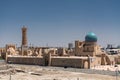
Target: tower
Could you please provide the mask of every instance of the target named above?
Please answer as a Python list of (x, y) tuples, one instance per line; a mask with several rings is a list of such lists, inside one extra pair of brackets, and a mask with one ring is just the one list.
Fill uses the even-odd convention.
[(21, 55), (23, 56), (28, 55), (27, 52), (28, 48), (27, 43), (27, 28), (24, 26), (23, 25), (22, 32), (22, 38), (21, 51)]
[(27, 46), (27, 28), (24, 26), (23, 25), (22, 32), (22, 46)]

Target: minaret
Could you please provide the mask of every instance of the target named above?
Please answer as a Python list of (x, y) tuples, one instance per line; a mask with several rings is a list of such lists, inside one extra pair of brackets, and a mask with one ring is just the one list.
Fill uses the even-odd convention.
[(24, 56), (28, 55), (27, 52), (28, 48), (27, 41), (27, 28), (24, 26), (23, 25), (22, 32), (22, 38), (21, 51), (21, 55)]
[(22, 46), (27, 46), (27, 28), (24, 26), (23, 25), (22, 32)]

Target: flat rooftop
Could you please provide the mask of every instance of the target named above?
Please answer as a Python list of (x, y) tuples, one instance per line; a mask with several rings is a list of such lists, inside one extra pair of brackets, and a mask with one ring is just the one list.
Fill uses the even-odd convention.
[[(74, 59), (88, 59), (88, 57), (84, 57), (74, 56), (52, 56), (52, 58), (61, 58)], [(95, 57), (91, 57), (89, 58), (93, 58)]]

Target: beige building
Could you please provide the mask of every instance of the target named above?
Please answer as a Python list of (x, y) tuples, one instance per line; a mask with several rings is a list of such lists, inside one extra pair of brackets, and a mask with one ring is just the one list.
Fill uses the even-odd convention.
[[(84, 68), (88, 68), (93, 67), (99, 65), (109, 65), (114, 63), (111, 63), (115, 61), (113, 60), (112, 62), (109, 57), (105, 52), (101, 50), (101, 48), (97, 43), (97, 36), (92, 32), (90, 33), (88, 33), (85, 37), (85, 41), (78, 41), (80, 40), (75, 41), (75, 47), (72, 53), (74, 53), (74, 55), (72, 54), (71, 56), (70, 53), (65, 53), (65, 50), (63, 49), (61, 49), (61, 55), (53, 57), (51, 57), (51, 65), (54, 66), (62, 66), (75, 67)], [(69, 56), (66, 56), (67, 55)]]
[(65, 67), (86, 68), (90, 68), (94, 66), (101, 65), (108, 65), (113, 64), (114, 61), (111, 61), (109, 57), (106, 53), (102, 51), (100, 46), (97, 43), (97, 37), (93, 32), (89, 33), (85, 36), (85, 41), (78, 41), (80, 40), (75, 41), (75, 46), (73, 50), (71, 50), (64, 48), (60, 48), (38, 47), (36, 48), (27, 46), (27, 48), (25, 47), (27, 44), (27, 36), (26, 34), (27, 28), (23, 27), (22, 30), (22, 42), (21, 51), (18, 52), (20, 53), (16, 55), (12, 54), (8, 54), (8, 52), (6, 52), (6, 60), (8, 63), (29, 64), (34, 64), (48, 66), (52, 66)]

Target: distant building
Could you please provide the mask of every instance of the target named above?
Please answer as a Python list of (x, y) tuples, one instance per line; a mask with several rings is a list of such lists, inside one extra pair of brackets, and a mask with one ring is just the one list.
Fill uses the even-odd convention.
[(117, 54), (119, 54), (120, 53), (120, 49), (119, 46), (116, 47), (111, 44), (108, 44), (106, 50), (107, 53), (112, 55)]
[(68, 49), (71, 49), (69, 50), (73, 49), (73, 43), (69, 43), (68, 45)]
[(106, 49), (110, 49), (114, 47), (113, 46), (112, 44), (108, 44)]

